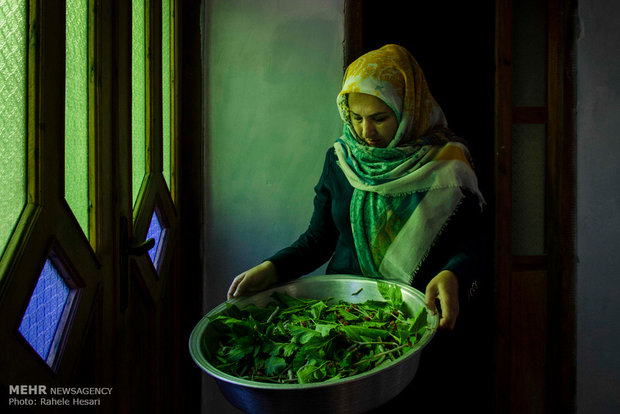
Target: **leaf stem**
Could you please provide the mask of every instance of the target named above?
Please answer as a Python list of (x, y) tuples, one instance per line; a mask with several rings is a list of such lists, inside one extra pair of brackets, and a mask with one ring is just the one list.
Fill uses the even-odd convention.
[(406, 347), (406, 345), (403, 345), (396, 348), (394, 348), (390, 350), (379, 353), (359, 361), (351, 365), (355, 366), (372, 359), (392, 353), (400, 350)]
[(351, 341), (355, 343), (355, 344), (362, 345), (393, 345), (398, 346), (398, 343), (396, 342), (382, 341), (371, 342), (367, 342)]
[(279, 312), (280, 308), (281, 307), (277, 306), (276, 307), (269, 317), (266, 322), (269, 323), (270, 323), (277, 313)]

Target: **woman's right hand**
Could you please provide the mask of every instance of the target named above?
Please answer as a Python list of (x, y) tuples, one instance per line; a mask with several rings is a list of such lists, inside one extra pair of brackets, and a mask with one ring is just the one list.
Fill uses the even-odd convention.
[(276, 269), (274, 264), (270, 261), (266, 261), (236, 276), (229, 288), (227, 295), (227, 299), (229, 299), (262, 291), (277, 283), (278, 278)]

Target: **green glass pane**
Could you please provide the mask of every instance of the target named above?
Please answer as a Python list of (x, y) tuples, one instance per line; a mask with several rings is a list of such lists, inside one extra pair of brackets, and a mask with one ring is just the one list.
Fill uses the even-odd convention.
[(26, 174), (27, 164), (27, 58), (28, 42), (27, 38), (28, 28), (27, 0), (0, 1), (0, 196), (0, 256), (4, 251), (27, 200)]
[(65, 197), (84, 232), (88, 236), (89, 209), (88, 188), (88, 0), (66, 0), (66, 26), (65, 99)]
[(170, 186), (171, 156), (171, 77), (172, 72), (171, 55), (171, 17), (170, 0), (162, 0), (162, 120), (163, 142), (163, 174), (169, 188)]
[(132, 5), (132, 177), (133, 175), (132, 184), (133, 202), (135, 204), (142, 181), (145, 174), (146, 162), (146, 60), (145, 17), (145, 0), (133, 0)]

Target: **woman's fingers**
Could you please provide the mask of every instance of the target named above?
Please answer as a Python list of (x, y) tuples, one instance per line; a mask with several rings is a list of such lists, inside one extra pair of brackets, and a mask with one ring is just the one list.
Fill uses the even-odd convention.
[(440, 321), (440, 328), (452, 330), (455, 325), (459, 310), (458, 300), (454, 300), (453, 296), (446, 292), (440, 295), (440, 301), (442, 309), (442, 313)]
[(276, 269), (272, 262), (266, 261), (238, 275), (232, 282), (227, 294), (228, 299), (239, 296), (248, 294), (254, 292), (261, 291), (276, 283), (278, 279)]
[(431, 280), (427, 286), (425, 294), (425, 303), (431, 312), (437, 312), (436, 305), (436, 301), (439, 300), (441, 309), (439, 328), (453, 330), (459, 313), (458, 290), (458, 280), (453, 272), (445, 270), (441, 272)]
[(241, 293), (239, 288), (243, 281), (245, 277), (247, 272), (245, 272), (235, 277), (229, 288), (227, 295), (227, 299), (231, 299)]
[(432, 285), (430, 282), (427, 286), (425, 294), (425, 304), (432, 314), (434, 314), (437, 312), (435, 303), (437, 299), (437, 290), (436, 286)]

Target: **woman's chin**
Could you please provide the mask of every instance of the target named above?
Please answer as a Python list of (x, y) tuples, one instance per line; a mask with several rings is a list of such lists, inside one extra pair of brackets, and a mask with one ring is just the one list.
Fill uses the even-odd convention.
[(385, 147), (384, 142), (381, 140), (366, 140), (366, 142), (370, 147), (381, 148)]

